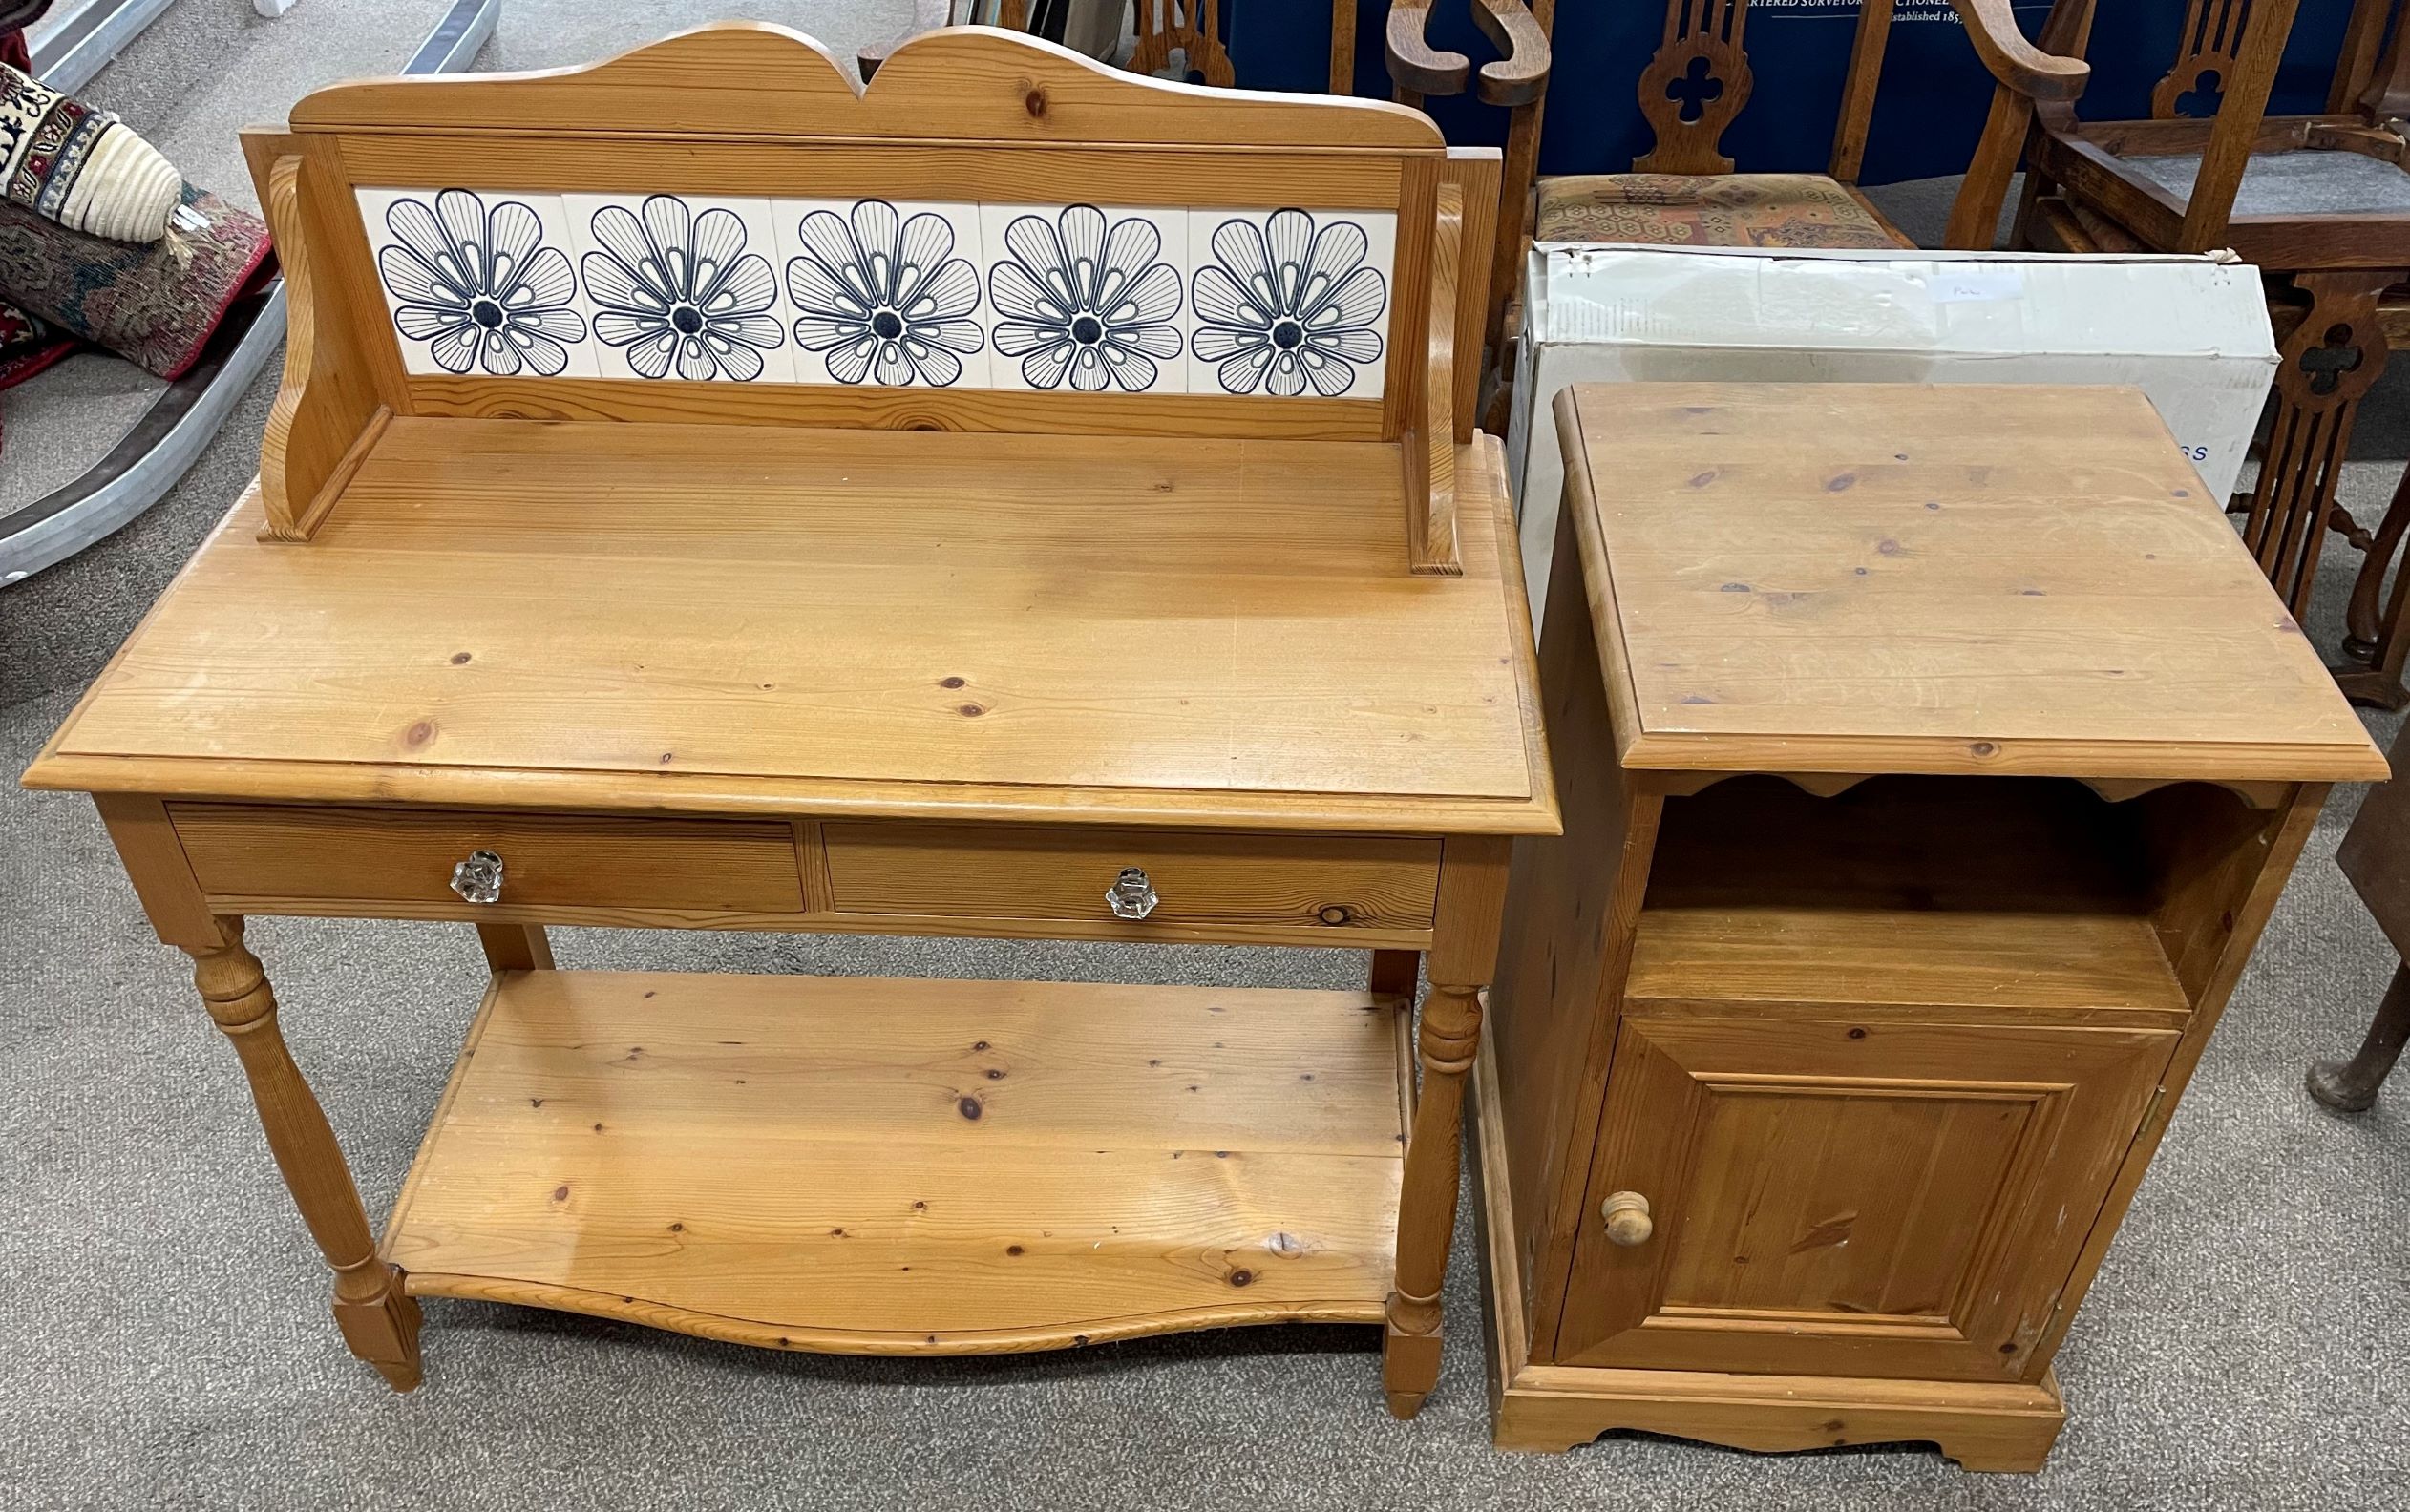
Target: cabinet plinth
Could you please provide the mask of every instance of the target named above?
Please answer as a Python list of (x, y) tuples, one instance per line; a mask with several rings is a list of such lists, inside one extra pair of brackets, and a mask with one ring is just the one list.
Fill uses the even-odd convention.
[[(1558, 407), (1569, 471), (1539, 657), (1565, 834), (1519, 842), (1475, 1102), (1490, 1293), (1494, 1437), (1503, 1447), (1564, 1449), (1614, 1428), (1659, 1432), (1765, 1451), (1922, 1439), (1972, 1469), (2038, 1469), (2064, 1419), (2053, 1358), (2332, 782), (2372, 775), (2374, 750), (2140, 397), (2113, 390), (1645, 385), (1571, 390)], [(2060, 458), (2034, 454), (2042, 434), (2076, 436)]]

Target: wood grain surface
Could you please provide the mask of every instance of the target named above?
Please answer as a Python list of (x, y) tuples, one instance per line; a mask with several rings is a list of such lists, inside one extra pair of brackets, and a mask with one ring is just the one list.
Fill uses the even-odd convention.
[(1060, 1346), (1177, 1328), (1303, 1318), (1373, 1322), (1389, 1285), (1401, 1157), (1394, 1005), (1364, 993), (536, 971), (498, 978), (388, 1229), (385, 1255), (407, 1269), (412, 1293), (519, 1299), (785, 1348), (944, 1354)]
[(424, 812), (406, 809), (177, 804), (169, 807), (179, 838), (203, 889), (212, 894), (432, 903), (468, 907), (449, 888), (454, 867), (480, 849), (503, 858), (503, 897), (514, 905), (772, 913), (802, 910), (792, 827), (772, 821), (703, 821), (624, 816)]
[(2146, 400), (2136, 390), (1978, 386), (1645, 384), (1575, 388), (1558, 401), (1570, 472), (1580, 472), (1596, 506), (1576, 513), (1595, 606), (1612, 569), (1600, 639), (1610, 676), (1632, 689), (1635, 719), (1617, 729), (1624, 765), (1636, 768), (2044, 773), (2095, 776), (2375, 780), (2383, 760)]
[(912, 38), (894, 51), (866, 88), (817, 42), (783, 26), (728, 21), (693, 29), (593, 66), (535, 73), (377, 79), (325, 88), (296, 102), (289, 116), (296, 130), (441, 130), (468, 135), (497, 130), (619, 136), (711, 136), (821, 140), (854, 138), (921, 139), (1030, 145), (1068, 142), (1252, 147), (1287, 154), (1302, 148), (1441, 155), (1446, 143), (1427, 116), (1385, 102), (1265, 92), (1238, 94), (1131, 74), (1041, 39), (981, 28), (949, 28)]
[(1042, 827), (830, 824), (823, 826), (834, 908), (844, 913), (1084, 919), (1103, 925), (1114, 921), (1104, 895), (1125, 866), (1146, 870), (1161, 899), (1145, 922), (1155, 927), (1237, 923), (1328, 929), (1332, 944), (1347, 944), (1350, 931), (1431, 929), (1441, 849), (1431, 840), (1167, 832)]
[(1579, 1237), (1553, 1360), (1567, 1365), (2007, 1381), (2029, 1379), (2050, 1351), (2038, 1351), (2098, 1210), (2180, 1036), (2175, 1031), (1937, 1022), (1868, 1025), (1848, 1018), (1658, 1018), (1626, 1013), (1592, 1170), (1591, 1198), (1629, 1187), (1656, 1205), (1655, 1236), (1639, 1247), (1617, 1246), (1594, 1225)]
[[(260, 543), (255, 501), (236, 510), (55, 742), (56, 756), (99, 758), (110, 775), (36, 762), (30, 782), (310, 798), (388, 796), (513, 807), (547, 801), (620, 807), (633, 791), (677, 793), (683, 807), (756, 803), (840, 798), (850, 783), (919, 794), (891, 808), (943, 815), (963, 787), (1011, 792), (1022, 813), (1103, 788), (1136, 811), (1193, 812), (1177, 792), (1272, 794), (1295, 827), (1434, 829), (1434, 799), (1473, 830), (1553, 829), (1553, 798), (1533, 778), (1545, 760), (1523, 706), (1529, 671), (1519, 580), (1500, 564), (1504, 509), (1495, 445), (1468, 448), (1460, 472), (1463, 578), (1409, 577), (1398, 470), (1363, 467), (1361, 445), (1227, 441), (1148, 447), (1094, 438), (621, 425), (600, 449), (586, 426), (396, 419), (312, 542)], [(260, 762), (277, 770), (235, 786), (233, 769)]]

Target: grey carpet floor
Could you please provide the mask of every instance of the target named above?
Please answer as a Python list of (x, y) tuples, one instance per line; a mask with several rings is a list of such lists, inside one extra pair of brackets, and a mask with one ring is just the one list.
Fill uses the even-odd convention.
[[(1417, 1422), (1398, 1424), (1381, 1409), (1372, 1330), (1245, 1330), (1025, 1357), (913, 1362), (766, 1354), (564, 1315), (445, 1301), (427, 1306), (427, 1385), (397, 1397), (344, 1353), (326, 1312), (327, 1279), (268, 1161), (233, 1059), (191, 995), (184, 959), (151, 938), (88, 803), (0, 786), (0, 1508), (1324, 1507), (2309, 1508), (2410, 1505), (2410, 1084), (2357, 1121), (2323, 1114), (2299, 1090), (2304, 1061), (2352, 1046), (2394, 963), (2331, 861), (2357, 791), (2337, 794), (2058, 1362), (2073, 1416), (2050, 1467), (2035, 1478), (1966, 1476), (1920, 1446), (1768, 1457), (1624, 1436), (1557, 1457), (1505, 1456), (1489, 1449), (1469, 1228), (1457, 1236), (1441, 1385)], [(372, 1213), (389, 1206), (465, 1027), (482, 974), (469, 932), (441, 926), (261, 920), (253, 937), (285, 999), (286, 1031), (345, 1143)], [(265, 384), (171, 499), (86, 555), (0, 595), (0, 775), (19, 770), (255, 467)], [(571, 931), (559, 933), (563, 964), (1318, 985), (1360, 980), (1360, 955)], [(227, 13), (196, 28), (217, 60), (139, 58), (113, 82), (169, 136), (272, 116), (322, 79), (391, 65), (433, 16), (432, 0), (312, 0), (274, 24)], [(487, 66), (572, 62), (700, 15), (594, 0), (514, 3)], [(796, 4), (755, 11), (800, 22), (844, 51), (889, 26), (900, 4)], [(2373, 519), (2401, 464), (2354, 465), (2347, 497)], [(2336, 549), (2311, 630), (2331, 643), (2351, 553)], [(2410, 427), (2378, 411), (2369, 444), (2401, 458)], [(1905, 220), (1936, 209), (1940, 192), (1908, 187), (1889, 201)]]

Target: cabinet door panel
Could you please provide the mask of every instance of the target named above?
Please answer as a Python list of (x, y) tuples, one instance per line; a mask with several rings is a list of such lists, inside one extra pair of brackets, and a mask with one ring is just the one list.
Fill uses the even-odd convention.
[[(2178, 1037), (2173, 1031), (1913, 1023), (1631, 1017), (1621, 1026), (1554, 1357), (1577, 1365), (1985, 1380), (2020, 1377)], [(1597, 1210), (1606, 1195), (1629, 1189), (1649, 1198), (1654, 1232), (1637, 1246), (1611, 1243)]]

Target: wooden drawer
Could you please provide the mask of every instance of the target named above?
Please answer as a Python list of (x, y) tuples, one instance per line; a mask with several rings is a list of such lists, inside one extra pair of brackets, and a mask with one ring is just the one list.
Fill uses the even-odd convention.
[(502, 905), (797, 914), (803, 907), (793, 828), (785, 822), (655, 819), (369, 808), (170, 805), (175, 829), (201, 887), (213, 898), (373, 901), (455, 907), (465, 915), (479, 911), (450, 890), (454, 866), (480, 848), (497, 852), (504, 862)]
[[(962, 827), (939, 825), (829, 823), (823, 829), (833, 905), (839, 913), (930, 917), (1039, 919), (1122, 930), (1134, 936), (1213, 927), (1290, 928), (1326, 933), (1342, 944), (1364, 936), (1425, 934), (1431, 928), (1441, 849), (1437, 839), (1109, 830), (1079, 827)], [(1107, 892), (1124, 867), (1144, 868), (1160, 898), (1144, 922), (1120, 919), (1108, 905)]]

